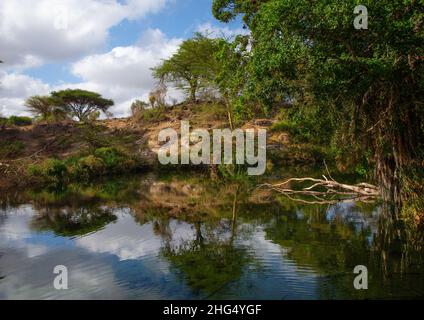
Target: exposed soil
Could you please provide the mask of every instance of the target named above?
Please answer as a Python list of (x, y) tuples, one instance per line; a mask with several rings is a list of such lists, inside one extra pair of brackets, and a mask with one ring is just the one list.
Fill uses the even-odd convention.
[[(17, 153), (6, 158), (0, 154), (0, 190), (18, 186), (25, 185), (25, 173), (28, 165), (53, 157), (63, 159), (82, 152), (88, 148), (93, 137), (87, 136), (91, 129), (86, 125), (75, 122), (68, 121), (53, 124), (41, 123), (25, 127), (7, 128), (0, 130), (0, 142), (19, 142), (25, 147)], [(153, 165), (157, 163), (157, 152), (161, 146), (158, 140), (159, 133), (162, 129), (171, 128), (179, 132), (182, 120), (189, 121), (193, 128), (199, 128), (211, 130), (219, 128), (228, 128), (226, 114), (208, 110), (210, 105), (206, 104), (199, 107), (195, 105), (180, 105), (166, 109), (161, 119), (157, 121), (151, 120), (141, 120), (136, 117), (121, 119), (110, 119), (97, 121), (93, 124), (95, 128), (94, 140), (100, 139), (111, 145), (124, 149), (129, 153), (141, 157), (147, 165)], [(284, 133), (273, 133), (269, 130), (268, 141), (268, 148), (280, 152), (286, 150), (289, 143), (288, 135)], [(252, 128), (257, 129), (262, 128), (269, 129), (275, 121), (268, 119), (259, 119), (245, 124), (242, 129)]]

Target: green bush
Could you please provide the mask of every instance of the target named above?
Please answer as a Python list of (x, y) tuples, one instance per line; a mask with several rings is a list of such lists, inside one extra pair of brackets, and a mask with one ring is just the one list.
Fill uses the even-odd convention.
[(6, 118), (4, 118), (0, 117), (0, 126), (4, 126), (8, 124), (7, 123), (8, 119)]
[(107, 171), (110, 172), (117, 172), (121, 171), (119, 170), (122, 166), (126, 156), (119, 152), (117, 149), (113, 148), (100, 148), (95, 151), (94, 150), (94, 155), (98, 158), (100, 158), (105, 163)]
[(299, 143), (311, 143), (321, 145), (328, 145), (331, 141), (334, 131), (334, 126), (331, 111), (326, 109), (325, 107), (304, 105), (294, 105), (293, 107), (286, 109), (287, 108), (282, 109), (278, 116), (279, 121), (273, 125), (272, 130), (277, 131), (281, 131), (289, 133), (293, 141)]
[(217, 166), (217, 167), (220, 177), (224, 179), (224, 180), (235, 181), (248, 181), (250, 177), (247, 173), (248, 171), (248, 167), (244, 165), (232, 164), (221, 164)]
[(121, 152), (115, 148), (98, 148), (94, 153), (95, 156), (103, 160), (104, 164), (105, 162), (107, 172), (112, 174), (117, 173), (122, 173), (131, 171), (136, 168), (137, 164), (135, 160), (129, 156)]
[(120, 161), (123, 156), (121, 154), (117, 149), (113, 148), (109, 148), (105, 147), (106, 148), (100, 148), (96, 150), (95, 149), (94, 155), (99, 158), (103, 160), (105, 164), (108, 169), (112, 169), (118, 166)]
[(27, 126), (32, 124), (32, 119), (28, 117), (11, 116), (7, 121), (7, 125), (23, 126)]
[(225, 105), (224, 105), (220, 103), (206, 103), (195, 106), (195, 110), (197, 117), (201, 120), (206, 122), (212, 120), (228, 120), (228, 116)]
[(103, 176), (106, 172), (106, 166), (103, 160), (93, 155), (89, 155), (78, 160), (76, 164), (69, 169), (70, 173), (73, 178), (80, 180), (88, 180), (92, 178)]
[(20, 155), (25, 148), (25, 146), (23, 142), (19, 141), (1, 141), (0, 144), (0, 158), (5, 158), (3, 159), (14, 157)]
[(306, 126), (303, 124), (287, 121), (289, 120), (285, 120), (278, 122), (273, 125), (272, 130), (276, 131), (287, 132), (291, 136), (294, 141), (299, 142), (310, 142), (312, 133), (310, 129)]
[(29, 172), (30, 176), (31, 176), (43, 179), (49, 182), (55, 182), (53, 183), (63, 182), (67, 175), (68, 171), (67, 167), (63, 161), (56, 159), (48, 159), (39, 164), (29, 166)]
[(156, 108), (146, 109), (142, 110), (144, 111), (139, 112), (138, 119), (143, 121), (152, 122), (158, 122), (166, 119), (166, 107), (154, 107)]
[(136, 160), (114, 148), (101, 148), (96, 150), (93, 154), (74, 156), (70, 157), (63, 161), (55, 159), (48, 159), (39, 164), (30, 166), (29, 169), (29, 175), (33, 177), (38, 178), (50, 183), (59, 183), (75, 181), (87, 181), (107, 175), (126, 173), (137, 169), (137, 162)]

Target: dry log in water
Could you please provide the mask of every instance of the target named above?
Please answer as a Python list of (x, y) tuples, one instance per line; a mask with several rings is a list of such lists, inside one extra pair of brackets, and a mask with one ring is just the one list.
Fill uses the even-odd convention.
[[(322, 177), (325, 179), (319, 179), (307, 177), (305, 178), (292, 178), (282, 183), (276, 184), (263, 184), (258, 187), (261, 188), (269, 188), (269, 189), (285, 195), (290, 199), (310, 204), (330, 204), (349, 201), (357, 201), (368, 202), (373, 199), (380, 197), (380, 192), (379, 188), (371, 184), (366, 183), (362, 183), (351, 185), (340, 183), (331, 178), (330, 180), (325, 176)], [(287, 187), (287, 185), (293, 182), (301, 183), (310, 182), (309, 186), (297, 190)], [(302, 195), (314, 197), (317, 201), (309, 201), (302, 199), (294, 198), (295, 195)], [(333, 199), (338, 196), (342, 196), (345, 198)], [(332, 197), (329, 200), (328, 197)]]

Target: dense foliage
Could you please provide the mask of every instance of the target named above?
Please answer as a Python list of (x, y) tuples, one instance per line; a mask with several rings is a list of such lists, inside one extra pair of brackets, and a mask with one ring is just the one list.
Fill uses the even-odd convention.
[(140, 162), (136, 157), (130, 156), (123, 152), (115, 148), (99, 148), (90, 153), (73, 156), (63, 160), (53, 158), (44, 160), (43, 162), (36, 164), (30, 166), (28, 172), (30, 176), (42, 182), (52, 183), (57, 184), (68, 183), (72, 181), (89, 181), (104, 176), (127, 173), (137, 170), (140, 166)]
[[(332, 139), (342, 150), (348, 144), (352, 157), (365, 156), (375, 169), (375, 176), (387, 198), (402, 201), (409, 180), (417, 178), (417, 172), (421, 170), (424, 151), (423, 113), (424, 87), (423, 71), (424, 41), (423, 25), (424, 14), (422, 1), (411, 1), (387, 0), (379, 1), (329, 0), (325, 1), (289, 0), (248, 1), (244, 0), (214, 0), (213, 11), (218, 19), (227, 22), (239, 15), (243, 15), (244, 21), (251, 31), (251, 42), (250, 59), (245, 71), (248, 75), (244, 95), (255, 100), (265, 108), (280, 108), (287, 102), (293, 107), (300, 106), (318, 109), (327, 122), (333, 124)], [(369, 30), (356, 30), (353, 23), (355, 18), (354, 9), (359, 4), (366, 5), (369, 13)]]
[(216, 41), (200, 34), (196, 34), (193, 38), (185, 41), (181, 44), (177, 52), (170, 58), (163, 61), (160, 65), (153, 69), (153, 74), (155, 78), (163, 82), (174, 84), (177, 88), (182, 90), (187, 93), (191, 101), (196, 101), (198, 92), (210, 88), (210, 85), (214, 80), (217, 63), (214, 55), (216, 51)]

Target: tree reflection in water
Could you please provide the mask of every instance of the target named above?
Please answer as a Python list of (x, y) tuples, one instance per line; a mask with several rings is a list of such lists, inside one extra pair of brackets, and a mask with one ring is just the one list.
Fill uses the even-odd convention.
[(47, 208), (39, 211), (39, 215), (32, 221), (32, 229), (39, 231), (53, 231), (57, 236), (68, 237), (83, 236), (101, 229), (118, 219), (111, 209), (99, 207), (83, 207), (75, 208), (69, 207), (67, 208)]
[[(287, 257), (295, 261), (297, 265), (312, 267), (321, 278), (320, 295), (324, 298), (338, 297), (375, 298), (386, 296), (402, 297), (402, 295), (419, 297), (424, 291), (423, 256), (423, 234), (419, 230), (413, 229), (397, 217), (393, 208), (384, 204), (372, 209), (360, 204), (324, 206), (300, 206), (293, 203), (287, 204), (287, 211), (273, 220), (266, 229), (267, 238), (287, 249)], [(369, 271), (370, 287), (368, 291), (358, 291), (353, 288), (353, 271), (356, 265), (366, 265)]]
[(193, 290), (201, 294), (206, 298), (210, 298), (241, 278), (245, 266), (252, 263), (253, 258), (246, 249), (238, 247), (234, 244), (234, 240), (237, 236), (237, 207), (239, 192), (239, 187), (237, 186), (234, 193), (231, 209), (231, 218), (233, 219), (211, 225), (206, 222), (198, 221), (194, 222), (195, 236), (193, 240), (186, 241), (177, 247), (173, 247), (171, 243), (167, 242), (162, 253), (179, 272)]
[[(153, 235), (158, 237), (161, 247), (158, 257), (167, 261), (180, 281), (186, 283), (196, 297), (212, 298), (221, 296), (244, 283), (251, 272), (256, 272), (258, 279), (268, 276), (284, 284), (287, 279), (277, 278), (276, 261), (267, 259), (279, 259), (281, 263), (294, 263), (299, 271), (303, 267), (316, 274), (316, 297), (321, 298), (384, 298), (421, 297), (424, 291), (424, 234), (399, 218), (394, 208), (384, 204), (339, 204), (327, 206), (298, 204), (285, 198), (271, 198), (267, 195), (252, 195), (252, 183), (228, 183), (214, 184), (195, 178), (167, 181), (158, 181), (150, 178), (112, 181), (85, 186), (73, 185), (63, 190), (45, 190), (28, 192), (9, 199), (1, 205), (5, 208), (16, 203), (31, 203), (37, 213), (32, 219), (31, 228), (36, 231), (52, 231), (59, 237), (78, 237), (93, 233), (120, 219), (118, 214), (124, 208), (134, 216), (134, 222), (143, 225), (151, 224)], [(356, 291), (353, 287), (353, 268), (358, 265), (368, 266), (370, 287), (368, 291)], [(252, 246), (258, 238), (279, 248), (279, 256), (261, 257), (265, 253)], [(192, 227), (192, 237), (183, 241), (171, 226), (176, 220)], [(261, 287), (263, 283), (253, 280), (252, 285)], [(262, 231), (258, 236), (257, 227)]]

